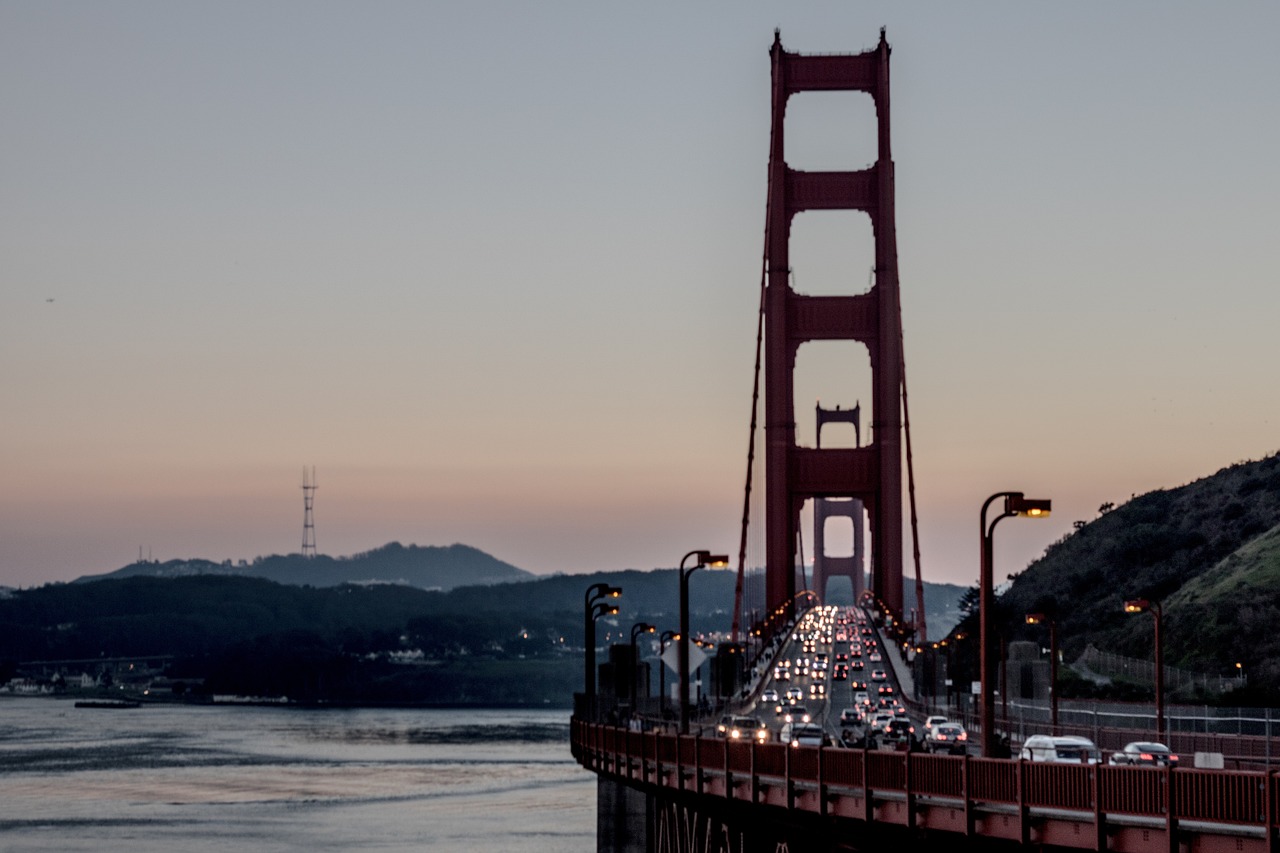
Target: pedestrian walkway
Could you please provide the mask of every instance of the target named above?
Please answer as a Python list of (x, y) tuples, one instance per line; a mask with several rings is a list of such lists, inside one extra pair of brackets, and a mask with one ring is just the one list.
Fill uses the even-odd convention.
[(880, 626), (876, 624), (875, 629), (884, 655), (891, 667), (900, 691), (905, 697), (916, 697), (912, 669), (903, 657), (901, 648), (892, 639), (887, 637)]

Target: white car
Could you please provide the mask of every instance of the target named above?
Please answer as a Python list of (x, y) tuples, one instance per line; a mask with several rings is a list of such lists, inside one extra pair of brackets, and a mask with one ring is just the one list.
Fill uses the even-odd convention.
[(942, 724), (948, 722), (948, 718), (940, 715), (934, 715), (926, 718), (923, 728), (926, 735), (931, 732), (936, 725)]
[(953, 755), (963, 755), (967, 748), (967, 733), (961, 724), (950, 722), (943, 722), (930, 729), (925, 737), (925, 748), (931, 753), (946, 752)]
[(761, 704), (777, 704), (780, 700), (779, 694), (777, 690), (773, 688), (767, 688), (761, 695)]
[(812, 721), (812, 717), (808, 709), (802, 705), (794, 705), (786, 708), (783, 715), (783, 721), (788, 724), (795, 723), (808, 723)]
[(881, 669), (872, 670), (871, 677), (872, 681), (882, 682), (887, 680), (887, 673)]
[(1087, 738), (1076, 736), (1064, 736), (1034, 735), (1025, 739), (1019, 758), (1035, 762), (1045, 762), (1079, 764), (1099, 764), (1101, 760), (1100, 752), (1094, 743)]
[(822, 728), (816, 724), (795, 722), (784, 725), (780, 733), (780, 741), (793, 747), (806, 746), (822, 746), (824, 739), (824, 733)]
[(887, 712), (877, 712), (869, 718), (868, 727), (872, 730), (879, 731), (883, 729), (890, 721), (894, 719), (894, 714)]

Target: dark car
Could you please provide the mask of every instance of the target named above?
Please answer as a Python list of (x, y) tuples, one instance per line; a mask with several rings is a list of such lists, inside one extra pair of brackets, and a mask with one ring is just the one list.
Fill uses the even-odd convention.
[(1179, 759), (1166, 745), (1154, 742), (1131, 742), (1120, 751), (1113, 754), (1108, 762), (1112, 765), (1121, 766), (1168, 767), (1177, 767)]
[(895, 717), (885, 724), (880, 737), (887, 742), (897, 742), (909, 740), (914, 734), (914, 727), (909, 719), (902, 717)]

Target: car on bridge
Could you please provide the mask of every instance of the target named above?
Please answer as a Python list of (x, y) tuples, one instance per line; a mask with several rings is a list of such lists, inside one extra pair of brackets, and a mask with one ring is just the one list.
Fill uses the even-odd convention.
[(1078, 764), (1101, 764), (1101, 755), (1096, 745), (1086, 737), (1074, 736), (1032, 735), (1024, 741), (1019, 758), (1035, 762), (1044, 762)]
[(968, 736), (966, 731), (961, 723), (949, 722), (943, 722), (932, 727), (925, 736), (924, 743), (925, 749), (932, 753), (944, 752), (955, 755), (962, 755), (966, 753)]
[(812, 716), (808, 708), (803, 705), (798, 704), (784, 709), (783, 720), (786, 724), (802, 722), (807, 723), (812, 721)]
[(909, 741), (914, 735), (915, 730), (909, 718), (905, 716), (893, 716), (877, 734), (884, 742), (896, 743)]
[(781, 730), (779, 740), (783, 743), (793, 747), (806, 746), (822, 746), (825, 739), (825, 734), (821, 726), (810, 723), (795, 722), (786, 724)]
[(754, 740), (761, 743), (769, 741), (769, 731), (764, 722), (755, 717), (734, 715), (728, 715), (721, 718), (717, 727), (717, 735), (733, 740)]
[(1109, 764), (1116, 766), (1160, 767), (1177, 767), (1179, 760), (1178, 755), (1173, 753), (1169, 747), (1163, 744), (1155, 742), (1131, 742), (1110, 757)]
[(887, 681), (887, 673), (882, 669), (873, 670), (870, 677), (872, 681), (879, 682)]
[(894, 717), (894, 713), (886, 711), (877, 711), (869, 718), (868, 726), (875, 731), (881, 731)]
[(761, 704), (771, 704), (776, 705), (781, 700), (778, 691), (773, 688), (766, 688), (761, 695)]

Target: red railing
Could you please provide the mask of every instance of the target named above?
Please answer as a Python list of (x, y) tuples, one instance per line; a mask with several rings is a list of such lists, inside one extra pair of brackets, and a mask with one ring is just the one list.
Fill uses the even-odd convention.
[(1058, 819), (1098, 823), (1095, 837), (1106, 838), (1103, 825), (1109, 815), (1157, 818), (1168, 831), (1175, 831), (1179, 821), (1197, 821), (1197, 832), (1213, 834), (1212, 824), (1223, 825), (1222, 835), (1250, 828), (1269, 843), (1280, 836), (1280, 787), (1275, 776), (1262, 772), (1120, 767), (1101, 765), (1063, 764), (833, 748), (800, 747), (651, 732), (642, 733), (574, 720), (571, 729), (572, 752), (579, 762), (592, 770), (650, 784), (702, 791), (707, 780), (719, 777), (727, 781), (709, 789), (735, 796), (727, 779), (739, 786), (750, 780), (753, 790), (775, 786), (781, 778), (792, 791), (796, 783), (822, 786), (824, 797), (882, 798), (887, 795), (907, 800), (907, 814), (936, 800), (950, 808), (1017, 807), (1025, 823), (1029, 810), (1051, 811)]

